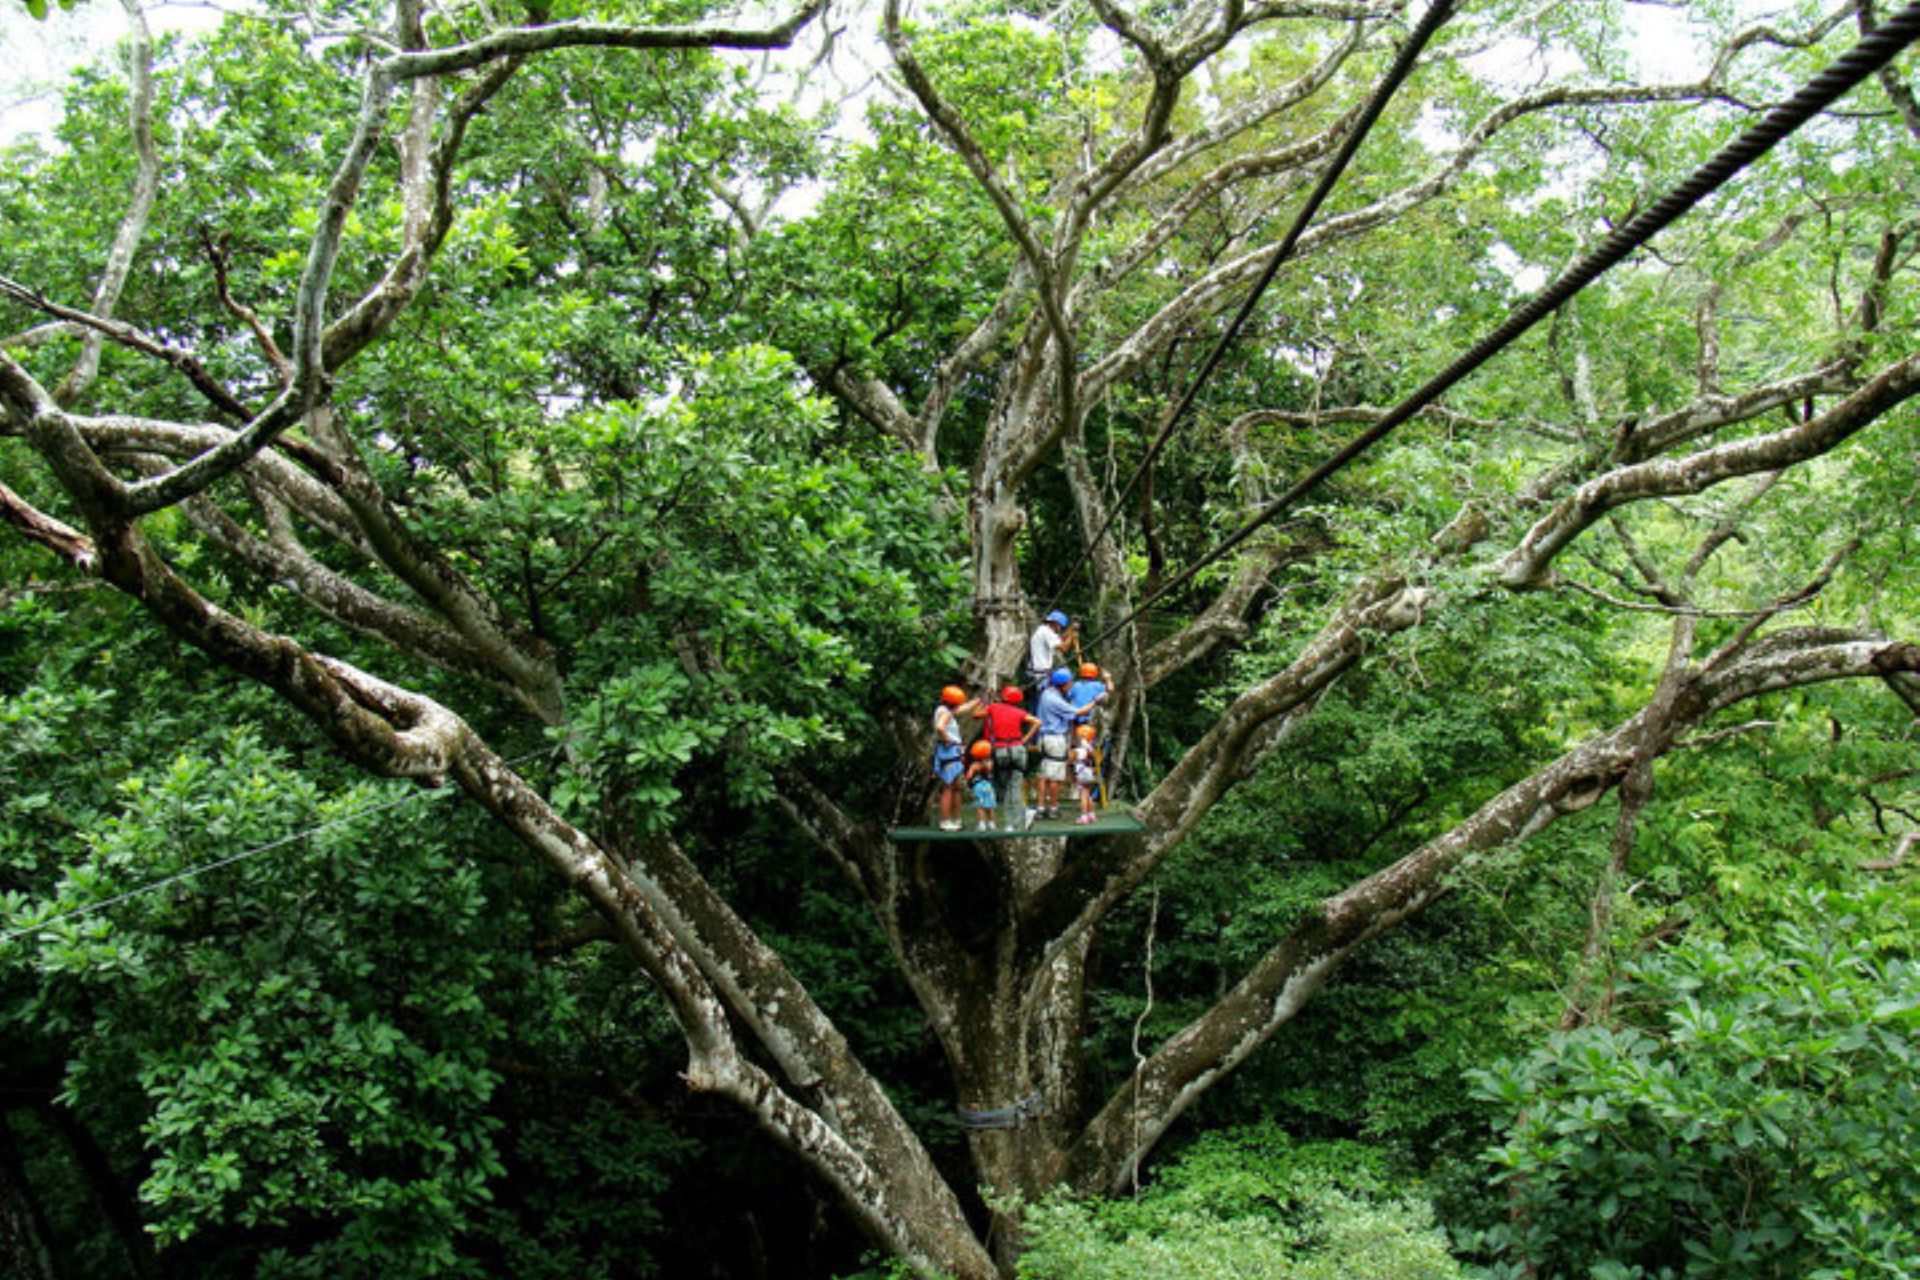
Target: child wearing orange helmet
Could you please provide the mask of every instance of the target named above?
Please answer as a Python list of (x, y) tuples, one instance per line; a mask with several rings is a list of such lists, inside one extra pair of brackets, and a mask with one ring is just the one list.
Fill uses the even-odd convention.
[(1076, 678), (1067, 689), (1068, 700), (1074, 704), (1076, 711), (1075, 724), (1087, 724), (1093, 722), (1099, 707), (1110, 695), (1111, 685), (1102, 669), (1092, 662), (1082, 662), (1077, 669)]
[(967, 768), (965, 778), (974, 798), (977, 814), (977, 830), (991, 830), (995, 826), (996, 800), (992, 759), (993, 749), (988, 741), (983, 738), (973, 741), (970, 750), (971, 761)]
[(1094, 793), (1097, 781), (1098, 762), (1094, 744), (1095, 728), (1090, 724), (1080, 724), (1074, 730), (1075, 741), (1069, 756), (1069, 762), (1079, 799), (1079, 815), (1075, 820), (1078, 825), (1092, 824), (1098, 819), (1094, 811)]

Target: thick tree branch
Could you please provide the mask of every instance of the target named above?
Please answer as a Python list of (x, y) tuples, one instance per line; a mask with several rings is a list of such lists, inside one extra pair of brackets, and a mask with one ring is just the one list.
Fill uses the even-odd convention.
[(801, 28), (826, 9), (828, 0), (811, 0), (783, 20), (768, 27), (709, 25), (657, 27), (575, 21), (505, 30), (459, 45), (392, 55), (381, 63), (385, 74), (395, 80), (445, 75), (482, 66), (487, 63), (560, 49), (586, 47), (639, 50), (714, 48), (741, 49), (775, 49), (788, 47)]
[(1496, 567), (1501, 581), (1513, 589), (1543, 584), (1554, 557), (1582, 532), (1617, 507), (1651, 498), (1698, 493), (1734, 477), (1782, 469), (1830, 451), (1920, 391), (1920, 356), (1913, 356), (1888, 367), (1838, 404), (1806, 422), (1770, 434), (1715, 446), (1682, 458), (1662, 458), (1620, 467), (1584, 484), (1532, 527), (1521, 542)]
[(1709, 394), (1700, 396), (1686, 406), (1633, 427), (1622, 438), (1613, 456), (1619, 462), (1643, 461), (1733, 424), (1741, 423), (1783, 406), (1797, 404), (1811, 397), (1851, 392), (1859, 385), (1850, 360), (1843, 358), (1828, 361), (1813, 369), (1750, 389), (1737, 395)]
[(60, 305), (22, 283), (0, 276), (0, 294), (26, 306), (112, 340), (125, 347), (156, 359), (179, 371), (220, 413), (238, 421), (245, 421), (252, 417), (251, 411), (208, 373), (192, 353), (164, 342), (127, 323)]
[(97, 562), (96, 552), (91, 539), (61, 521), (38, 510), (3, 483), (0, 483), (0, 522), (12, 527), (30, 540), (41, 545), (82, 571), (91, 570)]
[[(90, 308), (93, 315), (107, 319), (113, 315), (132, 266), (134, 255), (145, 233), (158, 190), (160, 166), (152, 128), (153, 84), (153, 41), (138, 0), (120, 0), (130, 28), (129, 121), (136, 161), (134, 182)], [(102, 348), (102, 333), (96, 328), (84, 337), (81, 355), (53, 395), (61, 406), (70, 406), (86, 393), (98, 375)]]
[[(242, 474), (269, 487), (278, 499), (329, 537), (363, 556), (371, 564), (379, 559), (336, 490), (344, 475), (336, 462), (310, 444), (284, 436), (249, 461)], [(103, 458), (142, 453), (189, 460), (232, 439), (233, 430), (213, 424), (186, 424), (122, 415), (73, 419), (87, 444)]]
[(916, 57), (901, 25), (900, 0), (886, 0), (883, 13), (883, 30), (888, 49), (909, 90), (992, 203), (1036, 282), (1034, 291), (1052, 340), (1051, 360), (1057, 388), (1059, 421), (1069, 427), (1077, 419), (1076, 352), (1074, 333), (1064, 309), (1065, 287), (1061, 260), (1048, 253), (1013, 193), (1008, 190), (960, 114), (942, 97)]
[(239, 467), (313, 408), (325, 390), (322, 339), (326, 293), (340, 249), (342, 233), (381, 133), (393, 80), (375, 70), (367, 76), (357, 128), (330, 184), (297, 289), (290, 379), (278, 397), (230, 440), (172, 471), (142, 481), (128, 490), (121, 504), (121, 515), (128, 519), (160, 510), (202, 490)]
[(487, 74), (461, 94), (450, 109), (444, 135), (437, 145), (430, 145), (439, 99), (437, 78), (415, 82), (408, 127), (401, 136), (401, 188), (404, 216), (400, 251), (380, 282), (325, 330), (323, 363), (328, 371), (340, 369), (387, 330), (418, 295), (456, 217), (451, 194), (454, 169), (467, 128), (474, 116), (500, 91), (521, 65), (520, 59), (508, 59), (488, 68)]
[[(1493, 110), (1469, 132), (1454, 151), (1430, 174), (1360, 208), (1324, 221), (1301, 237), (1295, 255), (1297, 259), (1357, 236), (1399, 218), (1451, 188), (1493, 139), (1517, 122), (1552, 108), (1701, 100), (1721, 95), (1715, 84), (1698, 82), (1679, 85), (1638, 85), (1590, 88), (1556, 87), (1516, 97)], [(1277, 245), (1267, 245), (1218, 266), (1181, 291), (1086, 372), (1083, 379), (1084, 397), (1090, 404), (1137, 369), (1200, 316), (1213, 314), (1260, 276)]]
[[(1281, 114), (1304, 103), (1328, 85), (1353, 54), (1362, 47), (1367, 28), (1362, 21), (1353, 20), (1344, 39), (1333, 50), (1297, 79), (1255, 96), (1227, 111), (1206, 127), (1168, 144), (1134, 170), (1114, 194), (1118, 195), (1150, 184), (1228, 143)], [(1332, 151), (1344, 126), (1340, 124), (1302, 145), (1314, 146), (1317, 155)]]
[(915, 455), (932, 461), (932, 440), (923, 432), (922, 423), (906, 410), (892, 390), (877, 378), (861, 374), (842, 366), (828, 371), (821, 379), (821, 385), (871, 425), (899, 442)]
[(1101, 1109), (1066, 1159), (1065, 1181), (1084, 1192), (1118, 1192), (1133, 1162), (1154, 1145), (1180, 1113), (1297, 1013), (1355, 947), (1417, 914), (1447, 891), (1450, 873), (1462, 864), (1528, 838), (1566, 813), (1586, 808), (1624, 777), (1643, 748), (1665, 751), (1685, 728), (1722, 709), (1760, 694), (1831, 680), (1912, 675), (1920, 671), (1920, 646), (1845, 632), (1811, 629), (1780, 633), (1723, 672), (1690, 677), (1674, 693), (1670, 718), (1656, 728), (1650, 707), (1608, 733), (1589, 740), (1482, 806), (1466, 821), (1336, 895), (1322, 901), (1213, 1008), (1167, 1040)]
[(384, 598), (326, 567), (301, 546), (273, 496), (262, 494), (255, 497), (269, 528), (269, 537), (259, 538), (201, 494), (189, 499), (182, 507), (191, 523), (215, 545), (242, 562), (263, 579), (295, 592), (309, 607), (347, 627), (380, 640), (409, 655), (512, 695), (538, 714), (527, 692), (503, 677), (489, 655), (448, 626)]

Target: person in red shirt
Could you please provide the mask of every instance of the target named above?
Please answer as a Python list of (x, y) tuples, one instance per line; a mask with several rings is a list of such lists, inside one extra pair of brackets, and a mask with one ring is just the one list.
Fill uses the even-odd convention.
[(1025, 826), (1024, 782), (1027, 763), (1027, 747), (1039, 728), (1039, 720), (1024, 709), (1022, 690), (1010, 685), (1002, 689), (1000, 701), (987, 705), (976, 703), (972, 715), (985, 721), (984, 737), (992, 749), (993, 774), (1000, 790), (999, 818), (1003, 828), (1018, 830)]

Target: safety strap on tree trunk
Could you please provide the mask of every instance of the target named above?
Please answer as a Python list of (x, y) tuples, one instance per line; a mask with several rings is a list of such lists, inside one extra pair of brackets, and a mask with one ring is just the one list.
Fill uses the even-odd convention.
[(1043, 1097), (1037, 1093), (1027, 1098), (1005, 1107), (976, 1110), (957, 1106), (956, 1111), (961, 1127), (970, 1130), (1014, 1129), (1045, 1112)]

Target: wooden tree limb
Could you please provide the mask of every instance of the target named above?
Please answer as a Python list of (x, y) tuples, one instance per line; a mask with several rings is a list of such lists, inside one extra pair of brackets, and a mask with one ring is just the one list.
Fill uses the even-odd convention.
[(1733, 425), (1782, 407), (1799, 403), (1811, 397), (1851, 392), (1859, 382), (1846, 358), (1836, 358), (1802, 373), (1759, 385), (1737, 395), (1715, 394), (1701, 395), (1685, 406), (1638, 425), (1624, 435), (1613, 457), (1620, 462), (1643, 461)]
[(504, 30), (458, 45), (393, 54), (382, 61), (383, 73), (396, 80), (446, 75), (502, 60), (567, 48), (588, 47), (635, 50), (718, 48), (723, 49), (775, 49), (788, 47), (799, 31), (827, 8), (827, 0), (810, 0), (784, 19), (767, 27), (711, 25), (651, 26), (573, 21)]
[[(1154, 182), (1241, 137), (1284, 112), (1305, 103), (1327, 86), (1356, 51), (1363, 47), (1366, 27), (1363, 19), (1351, 19), (1347, 36), (1330, 52), (1299, 77), (1256, 96), (1230, 110), (1208, 126), (1169, 143), (1135, 169), (1115, 191), (1116, 197)], [(1337, 133), (1345, 126), (1336, 124), (1336, 128), (1309, 141), (1319, 155), (1329, 152), (1338, 144)]]
[[(1550, 109), (1581, 106), (1611, 106), (1677, 101), (1697, 101), (1724, 96), (1717, 84), (1698, 83), (1582, 88), (1559, 86), (1516, 97), (1489, 112), (1433, 172), (1360, 208), (1326, 220), (1302, 235), (1294, 255), (1300, 259), (1395, 220), (1450, 189), (1492, 140), (1517, 122)], [(1129, 376), (1198, 318), (1220, 310), (1262, 274), (1277, 245), (1267, 245), (1234, 258), (1203, 275), (1139, 325), (1083, 375), (1083, 396), (1090, 404)]]
[(912, 453), (928, 461), (933, 462), (932, 439), (923, 428), (923, 422), (907, 411), (891, 388), (877, 378), (857, 373), (845, 367), (835, 367), (820, 378), (820, 385), (878, 430), (898, 441)]
[[(1036, 231), (959, 113), (943, 98), (916, 57), (901, 25), (900, 0), (886, 0), (883, 12), (883, 34), (890, 53), (908, 89), (994, 207), (1034, 278), (1034, 293), (1052, 341), (1051, 359), (1058, 399), (1058, 419), (1067, 425), (1077, 420), (1076, 337), (1064, 309), (1066, 291), (1062, 263), (1071, 263), (1070, 253), (1057, 260), (1041, 244)], [(1042, 420), (1040, 415), (1028, 415), (1024, 420), (1034, 422)]]
[(57, 303), (21, 282), (0, 275), (0, 294), (28, 307), (59, 319), (77, 328), (111, 339), (118, 344), (161, 361), (181, 373), (220, 414), (244, 423), (253, 413), (222, 384), (210, 374), (191, 352), (158, 339), (129, 324)]
[(1616, 507), (1651, 498), (1697, 493), (1739, 476), (1779, 470), (1830, 451), (1920, 391), (1920, 355), (1891, 364), (1840, 403), (1808, 421), (1774, 433), (1715, 446), (1681, 458), (1661, 458), (1617, 468), (1585, 484), (1534, 525), (1518, 545), (1496, 566), (1500, 580), (1511, 589), (1543, 585), (1553, 559), (1577, 536)]
[[(250, 480), (265, 485), (298, 516), (373, 564), (379, 559), (336, 490), (345, 473), (331, 457), (306, 442), (283, 436), (248, 462), (242, 473)], [(229, 440), (234, 432), (216, 424), (186, 424), (126, 415), (75, 418), (77, 427), (88, 444), (102, 458), (149, 453), (175, 459), (192, 458)]]
[(182, 465), (131, 487), (120, 501), (120, 517), (130, 519), (162, 509), (195, 494), (237, 469), (280, 434), (309, 413), (322, 395), (325, 372), (322, 344), (325, 296), (338, 256), (347, 218), (357, 200), (359, 188), (381, 134), (393, 80), (376, 72), (367, 75), (357, 127), (330, 183), (297, 289), (290, 377), (280, 394), (228, 441)]
[[(295, 508), (337, 525), (341, 508), (351, 515), (344, 541), (369, 552), (410, 586), (435, 613), (488, 659), (492, 670), (548, 722), (557, 722), (564, 712), (559, 676), (545, 643), (525, 634), (487, 597), (475, 591), (441, 554), (420, 542), (392, 512), (371, 476), (361, 467), (333, 468), (340, 477), (340, 488), (325, 497), (316, 485), (289, 482), (291, 469), (266, 466), (262, 473), (295, 498)], [(152, 439), (176, 446), (222, 430), (132, 419), (78, 419), (63, 412), (26, 371), (0, 352), (0, 432), (25, 433), (94, 525), (122, 530), (131, 524), (126, 486), (107, 470), (87, 438)], [(176, 476), (199, 461), (219, 454), (246, 433), (236, 431), (165, 475)], [(267, 456), (251, 452), (233, 465), (246, 465)], [(325, 435), (323, 412), (308, 420)], [(352, 446), (344, 442), (337, 456), (352, 456)]]
[(1833, 679), (1869, 678), (1920, 672), (1920, 646), (1846, 631), (1808, 629), (1779, 635), (1725, 672), (1687, 678), (1673, 693), (1671, 717), (1657, 734), (1649, 707), (1608, 733), (1594, 737), (1488, 802), (1455, 828), (1317, 905), (1212, 1009), (1169, 1038), (1102, 1108), (1066, 1157), (1065, 1182), (1086, 1193), (1119, 1191), (1131, 1166), (1185, 1109), (1293, 1016), (1357, 946), (1419, 913), (1449, 890), (1449, 874), (1463, 864), (1524, 840), (1565, 814), (1587, 807), (1624, 778), (1647, 743), (1664, 752), (1685, 728), (1726, 707), (1761, 694)]
[(431, 143), (438, 105), (438, 79), (416, 82), (408, 126), (402, 136), (401, 186), (404, 216), (400, 250), (384, 276), (359, 301), (325, 329), (323, 362), (328, 370), (339, 370), (381, 335), (414, 300), (429, 278), (431, 267), (456, 218), (451, 194), (454, 170), (469, 122), (504, 86), (523, 63), (516, 57), (489, 67), (481, 79), (466, 89), (449, 110), (444, 134), (437, 144)]
[(1895, 870), (1904, 864), (1910, 854), (1920, 842), (1920, 832), (1909, 831), (1898, 840), (1892, 853), (1884, 858), (1867, 860), (1858, 864), (1860, 870), (1878, 872)]
[(91, 539), (63, 522), (35, 508), (4, 483), (0, 483), (0, 522), (12, 527), (28, 539), (41, 545), (83, 572), (92, 570), (97, 563), (97, 555)]
[[(134, 255), (144, 235), (159, 190), (160, 164), (153, 133), (152, 112), (154, 98), (152, 37), (138, 0), (121, 0), (130, 31), (130, 55), (128, 112), (135, 157), (135, 177), (89, 309), (93, 315), (107, 319), (113, 315), (132, 266)], [(76, 403), (92, 385), (99, 371), (103, 342), (102, 331), (91, 327), (84, 336), (80, 357), (54, 392), (55, 401), (65, 407)]]
[(1356, 106), (1325, 130), (1301, 142), (1285, 147), (1233, 158), (1194, 180), (1143, 233), (1111, 256), (1097, 276), (1083, 280), (1075, 287), (1075, 302), (1084, 294), (1111, 290), (1149, 262), (1201, 211), (1212, 207), (1224, 193), (1242, 184), (1288, 174), (1293, 179), (1273, 193), (1268, 203), (1273, 206), (1308, 181), (1311, 166), (1335, 151), (1362, 111)]
[(1886, 676), (1886, 682), (1893, 691), (1912, 711), (1916, 717), (1920, 717), (1920, 679), (1904, 673), (1894, 672)]
[[(1054, 249), (1064, 260), (1076, 254), (1096, 212), (1170, 139), (1172, 117), (1186, 80), (1197, 67), (1225, 47), (1246, 24), (1245, 0), (1221, 0), (1216, 23), (1209, 13), (1201, 30), (1177, 48), (1169, 49), (1134, 16), (1112, 0), (1091, 0), (1092, 7), (1104, 25), (1136, 49), (1145, 64), (1151, 88), (1133, 134), (1077, 181), (1067, 201), (1068, 215), (1059, 222)], [(1196, 15), (1207, 11), (1196, 5)]]
[(1243, 641), (1249, 633), (1248, 616), (1276, 567), (1301, 556), (1300, 547), (1275, 540), (1253, 550), (1232, 572), (1228, 581), (1200, 613), (1174, 633), (1155, 643), (1144, 652), (1138, 678), (1142, 690), (1153, 688), (1168, 677), (1217, 651), (1223, 645)]
[(259, 538), (201, 494), (187, 500), (182, 509), (191, 523), (214, 545), (245, 564), (264, 581), (273, 582), (295, 593), (309, 607), (346, 627), (387, 643), (397, 650), (511, 695), (538, 714), (526, 691), (503, 677), (489, 655), (445, 624), (386, 599), (326, 567), (301, 546), (281, 512), (276, 519), (277, 500), (263, 493), (255, 499), (269, 523), (270, 537)]
[(1024, 259), (1018, 259), (990, 309), (974, 328), (935, 370), (933, 381), (918, 412), (918, 435), (929, 455), (933, 454), (944, 415), (962, 378), (981, 364), (1012, 328), (1024, 305), (1033, 277)]
[(381, 564), (404, 582), (437, 616), (487, 656), (498, 674), (513, 685), (546, 723), (557, 724), (564, 718), (564, 691), (551, 646), (508, 614), (499, 602), (475, 586), (444, 553), (418, 536), (393, 507), (360, 454), (358, 445), (338, 429), (331, 411), (323, 407), (308, 415), (308, 430), (342, 462), (342, 477), (334, 492), (352, 515), (354, 527)]

